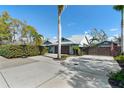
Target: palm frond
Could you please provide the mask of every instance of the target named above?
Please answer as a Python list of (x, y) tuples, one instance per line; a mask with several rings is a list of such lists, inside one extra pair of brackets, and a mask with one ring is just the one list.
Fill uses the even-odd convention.
[(58, 13), (60, 16), (64, 8), (64, 5), (58, 5)]
[(118, 10), (116, 11), (121, 11), (124, 7), (124, 5), (117, 5), (113, 6), (113, 9)]

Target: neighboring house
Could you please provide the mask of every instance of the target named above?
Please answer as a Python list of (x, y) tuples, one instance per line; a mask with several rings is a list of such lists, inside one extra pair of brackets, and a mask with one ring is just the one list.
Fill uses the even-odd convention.
[[(84, 47), (88, 46), (89, 43), (88, 42), (89, 37), (88, 39), (89, 36), (83, 35), (78, 36), (80, 35), (75, 36), (77, 35), (67, 38), (62, 37), (61, 42), (61, 53), (64, 54), (74, 54), (74, 52), (73, 47), (76, 46), (80, 47)], [(48, 40), (44, 42), (44, 46), (47, 46), (48, 48), (48, 52), (51, 53), (58, 53), (58, 41), (56, 40)]]
[(94, 46), (88, 47), (85, 49), (83, 50), (87, 53), (85, 54), (92, 55), (100, 55), (111, 56), (115, 56), (119, 54), (120, 49), (121, 48), (117, 46), (117, 44), (111, 41), (104, 41), (100, 43), (99, 43)]
[(111, 41), (104, 41), (102, 42), (97, 44), (96, 46), (99, 47), (112, 47), (112, 45), (115, 46), (117, 46), (117, 44)]

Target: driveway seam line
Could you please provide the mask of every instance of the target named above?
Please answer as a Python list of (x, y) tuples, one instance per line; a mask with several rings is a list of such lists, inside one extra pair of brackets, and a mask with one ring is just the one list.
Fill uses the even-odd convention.
[(56, 75), (52, 77), (40, 84), (35, 87), (36, 88), (38, 88), (43, 85), (55, 78), (61, 74), (57, 74), (59, 75)]
[(1, 71), (0, 73), (1, 75), (8, 87), (9, 88), (11, 88), (7, 81)]

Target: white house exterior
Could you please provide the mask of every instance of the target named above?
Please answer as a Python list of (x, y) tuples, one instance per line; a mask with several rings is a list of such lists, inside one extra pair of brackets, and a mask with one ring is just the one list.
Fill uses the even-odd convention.
[[(73, 48), (74, 46), (85, 47), (89, 45), (88, 41), (90, 38), (90, 36), (86, 35), (76, 35), (66, 38), (62, 37), (61, 48), (62, 46), (61, 50), (62, 54), (73, 54)], [(58, 49), (57, 51), (58, 47), (57, 49), (58, 44), (57, 40), (46, 40), (48, 41), (44, 42), (44, 46), (47, 46), (50, 53), (57, 53)]]

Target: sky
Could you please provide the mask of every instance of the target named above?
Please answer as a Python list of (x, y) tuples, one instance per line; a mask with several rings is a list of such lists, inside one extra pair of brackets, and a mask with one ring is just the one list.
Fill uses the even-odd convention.
[[(104, 30), (110, 38), (112, 36), (119, 35), (120, 33), (120, 24), (121, 16), (119, 12), (112, 9), (113, 6), (93, 5), (72, 5), (73, 6), (67, 5), (69, 6), (66, 6), (62, 14), (61, 23), (62, 21), (62, 36), (65, 37), (69, 37), (73, 35), (82, 35), (86, 33), (90, 33), (90, 32), (93, 28), (100, 29)], [(40, 34), (41, 34), (45, 37), (50, 39), (51, 38), (56, 38), (57, 36), (57, 14), (57, 6), (51, 5), (46, 6), (46, 5), (37, 6), (37, 5), (30, 6), (26, 5), (28, 6), (21, 5), (23, 6), (0, 6), (0, 13), (2, 13), (4, 11), (8, 11), (10, 15), (14, 18), (17, 18), (23, 21), (26, 20), (26, 22), (30, 25), (34, 26)]]

